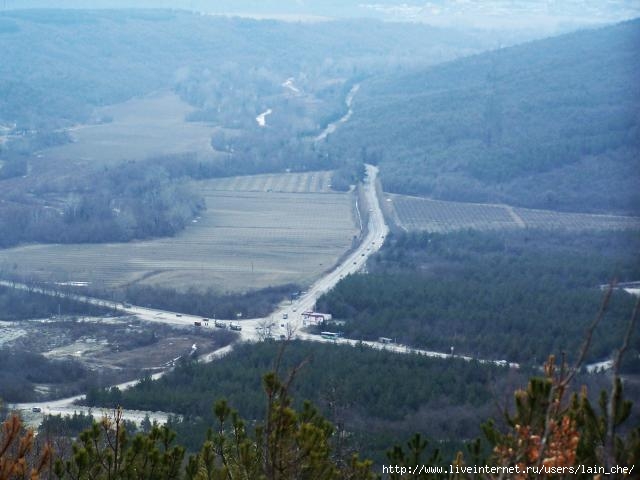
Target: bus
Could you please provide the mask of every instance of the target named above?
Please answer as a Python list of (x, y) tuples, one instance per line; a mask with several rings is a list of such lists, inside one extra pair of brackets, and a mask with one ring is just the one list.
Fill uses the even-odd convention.
[(321, 333), (322, 338), (333, 340), (337, 339), (337, 338), (341, 337), (342, 334), (340, 333), (324, 331)]

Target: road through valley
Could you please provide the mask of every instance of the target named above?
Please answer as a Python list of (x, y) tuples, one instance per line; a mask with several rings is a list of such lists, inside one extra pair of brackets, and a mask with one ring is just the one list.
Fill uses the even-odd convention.
[[(279, 339), (296, 338), (307, 341), (316, 341), (355, 345), (359, 343), (370, 347), (401, 353), (411, 353), (440, 358), (449, 358), (453, 356), (467, 360), (473, 360), (468, 357), (407, 347), (402, 345), (372, 341), (360, 341), (343, 338), (328, 339), (321, 336), (303, 332), (306, 320), (302, 314), (307, 311), (312, 311), (318, 298), (330, 290), (345, 276), (358, 272), (364, 268), (369, 257), (380, 249), (389, 230), (384, 218), (376, 189), (378, 169), (371, 165), (366, 165), (367, 174), (363, 184), (366, 205), (358, 205), (360, 210), (366, 209), (368, 222), (364, 229), (362, 241), (340, 263), (319, 279), (297, 298), (291, 302), (284, 302), (269, 317), (240, 320), (236, 319), (216, 320), (228, 327), (232, 324), (242, 330), (238, 330), (240, 341), (255, 342), (268, 337)], [(115, 304), (111, 301), (80, 295), (68, 295), (76, 300), (93, 304), (110, 306), (130, 315), (134, 315), (144, 321), (190, 327), (194, 327), (195, 322), (201, 322), (201, 328), (216, 328), (213, 319), (207, 324), (202, 323), (202, 317), (180, 312), (174, 312), (126, 304)], [(33, 413), (46, 414), (71, 413), (75, 411), (88, 413), (90, 409), (73, 405), (82, 395), (59, 400), (12, 405), (15, 409)], [(160, 412), (140, 412), (124, 411), (124, 418), (139, 422), (147, 413), (153, 421), (165, 422), (168, 414)], [(0, 281), (0, 285), (32, 290), (40, 293), (61, 295), (57, 291), (45, 288), (35, 288), (14, 282)], [(220, 357), (231, 351), (232, 344), (201, 357), (201, 361), (210, 361)], [(507, 365), (505, 360), (479, 360), (480, 362)], [(137, 380), (117, 385), (123, 390), (136, 384)], [(156, 379), (164, 373), (160, 372), (154, 375)], [(519, 365), (511, 363), (511, 368)], [(363, 216), (359, 210), (357, 215)], [(101, 410), (93, 408), (93, 412)]]

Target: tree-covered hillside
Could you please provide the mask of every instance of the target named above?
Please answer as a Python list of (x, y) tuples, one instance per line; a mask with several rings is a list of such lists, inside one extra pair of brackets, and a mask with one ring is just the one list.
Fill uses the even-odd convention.
[(115, 103), (162, 88), (176, 88), (192, 103), (199, 106), (211, 98), (204, 98), (202, 90), (194, 87), (196, 81), (207, 84), (207, 95), (220, 102), (222, 96), (237, 97), (236, 89), (253, 92), (240, 100), (252, 103), (276, 90), (283, 90), (281, 85), (288, 77), (301, 75), (308, 78), (308, 83), (368, 73), (375, 67), (432, 63), (485, 48), (493, 43), (477, 35), (418, 25), (387, 24), (374, 21), (343, 21), (306, 24), (209, 16), (170, 10), (115, 10), (111, 11), (65, 10), (0, 11), (0, 35), (3, 51), (0, 67), (0, 125), (17, 123), (18, 129), (50, 128), (54, 121), (61, 125), (90, 119), (93, 106)]
[[(155, 480), (189, 480), (242, 478), (280, 480), (316, 479), (333, 480), (360, 480), (416, 478), (469, 480), (478, 478), (477, 473), (517, 474), (516, 478), (540, 478), (562, 472), (581, 479), (592, 478), (594, 473), (628, 476), (638, 462), (640, 432), (633, 414), (633, 402), (625, 398), (626, 384), (614, 373), (613, 386), (602, 390), (597, 406), (589, 400), (586, 385), (577, 393), (572, 384), (575, 372), (551, 358), (545, 363), (544, 376), (530, 379), (526, 388), (515, 390), (515, 408), (500, 408), (505, 422), (489, 421), (482, 425), (483, 437), (465, 443), (466, 448), (455, 453), (446, 451), (442, 442), (432, 445), (420, 432), (386, 450), (386, 457), (372, 463), (365, 448), (353, 449), (355, 433), (340, 421), (329, 421), (310, 401), (297, 408), (291, 393), (291, 375), (283, 379), (273, 370), (263, 376), (264, 414), (259, 420), (244, 417), (223, 398), (215, 402), (205, 441), (194, 445), (175, 443), (176, 435), (170, 427), (151, 423), (148, 416), (140, 423), (141, 431), (123, 418), (123, 411), (118, 408), (98, 422), (90, 415), (63, 418), (48, 416), (36, 439), (31, 428), (25, 431), (19, 415), (15, 412), (3, 423), (0, 433), (0, 461), (8, 478), (23, 478), (28, 471), (31, 479), (47, 478), (66, 479), (93, 478)], [(461, 414), (454, 412), (452, 417), (439, 417), (442, 423), (456, 421)], [(367, 442), (372, 440), (372, 426), (367, 424)], [(187, 438), (193, 439), (196, 434), (191, 428)], [(90, 427), (79, 434), (78, 429)]]
[[(496, 413), (492, 400), (506, 392), (525, 377), (507, 368), (456, 359), (436, 359), (378, 351), (369, 348), (321, 344), (295, 341), (287, 344), (279, 366), (280, 374), (285, 377), (295, 367), (302, 366), (290, 388), (300, 405), (308, 399), (318, 406), (325, 416), (345, 430), (345, 447), (379, 459), (383, 458), (384, 448), (411, 435), (419, 425), (422, 432), (432, 438), (456, 441), (477, 436), (479, 421)], [(117, 389), (89, 391), (86, 402), (90, 405), (107, 407), (120, 405), (131, 409), (171, 411), (185, 416), (184, 421), (174, 425), (184, 441), (197, 446), (214, 420), (211, 403), (223, 397), (246, 418), (260, 420), (264, 414), (264, 399), (260, 382), (262, 372), (275, 368), (283, 342), (266, 341), (254, 344), (239, 344), (227, 357), (209, 364), (183, 363), (157, 381), (146, 379), (134, 388), (123, 391)]]
[(347, 150), (353, 157), (380, 163), (383, 186), (389, 191), (468, 201), (487, 201), (564, 210), (640, 212), (640, 116), (640, 55), (640, 19), (597, 30), (588, 30), (478, 55), (419, 72), (364, 83), (355, 99), (353, 118), (329, 140), (336, 150)]
[[(639, 237), (634, 233), (609, 233), (575, 234), (538, 231), (516, 232), (479, 232), (468, 231), (446, 234), (414, 233), (389, 237), (381, 251), (370, 260), (367, 267), (370, 273), (347, 276), (332, 290), (318, 300), (318, 309), (347, 322), (341, 329), (351, 338), (369, 340), (382, 336), (396, 339), (400, 343), (448, 353), (451, 346), (458, 353), (477, 357), (540, 364), (549, 353), (575, 355), (579, 350), (584, 332), (600, 308), (604, 292), (597, 287), (615, 279), (627, 281), (640, 279), (640, 267), (637, 256)], [(605, 320), (598, 330), (588, 356), (588, 361), (605, 360), (618, 345), (634, 303), (632, 296), (622, 291), (615, 293), (609, 303)], [(640, 339), (635, 336), (630, 347), (636, 352), (640, 352)]]

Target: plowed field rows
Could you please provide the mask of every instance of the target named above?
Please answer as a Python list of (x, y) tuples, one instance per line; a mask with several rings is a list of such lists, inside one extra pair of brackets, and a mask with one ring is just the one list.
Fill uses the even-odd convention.
[(67, 245), (29, 245), (0, 251), (0, 270), (10, 271), (54, 282), (90, 282), (92, 286), (119, 286), (131, 283), (150, 284), (181, 289), (212, 287), (219, 291), (243, 291), (291, 282), (308, 284), (333, 265), (351, 245), (353, 236), (357, 234), (352, 213), (352, 196), (344, 193), (284, 193), (261, 191), (247, 191), (269, 182), (302, 192), (312, 190), (328, 177), (328, 172), (319, 172), (315, 178), (312, 174), (262, 175), (257, 178), (241, 177), (225, 180), (235, 185), (238, 191), (222, 191), (218, 180), (195, 182), (194, 186), (206, 199), (207, 209), (201, 217), (177, 237), (127, 243)]
[(231, 191), (268, 192), (303, 193), (326, 193), (331, 191), (331, 171), (321, 171), (319, 172), (288, 173), (286, 174), (269, 174), (250, 176), (219, 178), (211, 181), (210, 185), (212, 190)]
[(397, 220), (401, 227), (407, 230), (422, 230), (436, 232), (444, 232), (463, 229), (541, 228), (545, 229), (586, 230), (634, 229), (640, 229), (640, 218), (620, 216), (557, 212), (553, 211), (515, 208), (506, 205), (490, 204), (477, 204), (434, 200), (400, 195), (388, 195)]

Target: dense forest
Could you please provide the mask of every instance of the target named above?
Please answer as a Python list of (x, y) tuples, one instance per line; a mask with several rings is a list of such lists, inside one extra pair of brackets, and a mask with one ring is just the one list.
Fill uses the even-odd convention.
[[(310, 401), (299, 406), (292, 394), (292, 382), (301, 369), (295, 369), (285, 378), (277, 366), (263, 376), (263, 415), (257, 420), (243, 416), (224, 399), (215, 401), (206, 440), (193, 447), (182, 444), (171, 426), (152, 424), (147, 417), (141, 424), (141, 431), (124, 420), (120, 408), (98, 421), (83, 415), (68, 418), (48, 417), (39, 436), (35, 440), (33, 431), (25, 430), (18, 414), (10, 415), (0, 429), (0, 461), (9, 476), (29, 473), (32, 480), (46, 477), (60, 479), (97, 478), (155, 480), (201, 480), (205, 478), (258, 478), (288, 480), (307, 478), (362, 480), (417, 478), (472, 480), (479, 474), (508, 474), (517, 478), (538, 478), (560, 472), (578, 478), (592, 478), (597, 474), (627, 477), (638, 461), (640, 430), (632, 415), (633, 403), (625, 398), (626, 388), (616, 374), (611, 385), (601, 390), (599, 406), (590, 401), (583, 386), (579, 393), (571, 382), (574, 372), (550, 357), (541, 376), (531, 378), (525, 387), (514, 392), (513, 407), (499, 407), (505, 422), (488, 421), (482, 425), (483, 436), (468, 441), (463, 449), (447, 452), (442, 442), (432, 444), (420, 433), (413, 434), (408, 441), (387, 445), (384, 458), (373, 463), (366, 448), (352, 448), (356, 432), (347, 430), (345, 422), (328, 420)], [(77, 436), (73, 433), (90, 423), (88, 427)]]
[(472, 56), (418, 72), (390, 76), (364, 82), (354, 101), (354, 113), (350, 121), (329, 138), (328, 148), (380, 164), (384, 190), (461, 201), (506, 203), (524, 206), (577, 211), (639, 213), (640, 199), (637, 186), (640, 182), (640, 127), (637, 112), (640, 107), (640, 63), (637, 51), (640, 40), (640, 20), (635, 20), (600, 29), (583, 31)]
[(113, 313), (111, 309), (96, 305), (78, 302), (71, 299), (61, 293), (55, 296), (42, 294), (37, 292), (0, 286), (0, 321), (12, 321), (29, 319), (46, 318), (51, 316), (60, 314), (65, 315), (84, 315), (89, 316), (93, 315), (98, 316)]
[[(178, 434), (178, 441), (191, 450), (198, 448), (209, 427), (217, 423), (217, 408), (210, 407), (224, 398), (225, 405), (232, 406), (250, 425), (263, 423), (267, 414), (263, 389), (269, 383), (260, 383), (260, 371), (276, 371), (294, 400), (291, 407), (304, 410), (307, 399), (334, 425), (333, 443), (339, 456), (357, 453), (381, 465), (391, 445), (401, 444), (417, 431), (439, 449), (443, 458), (454, 458), (456, 450), (466, 451), (464, 443), (483, 436), (482, 422), (494, 417), (497, 428), (504, 428), (503, 407), (509, 403), (510, 392), (525, 385), (527, 376), (539, 374), (539, 370), (513, 369), (455, 359), (437, 359), (411, 354), (398, 354), (357, 346), (268, 341), (250, 345), (239, 345), (225, 358), (210, 364), (183, 362), (170, 373), (156, 381), (146, 379), (130, 390), (92, 390), (87, 397), (87, 404), (99, 406), (123, 406), (127, 408), (178, 412), (183, 418), (172, 418), (167, 425)], [(578, 375), (575, 383), (584, 384), (595, 401), (596, 393), (609, 384), (610, 379), (603, 375)], [(627, 385), (624, 395), (637, 398), (637, 388)], [(487, 455), (491, 450), (478, 446), (477, 455)], [(630, 425), (638, 418), (634, 413)]]
[[(304, 363), (291, 386), (291, 393), (302, 407), (302, 400), (311, 400), (330, 421), (353, 434), (349, 447), (354, 451), (372, 452), (410, 436), (419, 424), (423, 433), (434, 439), (447, 440), (459, 446), (456, 439), (471, 438), (480, 434), (479, 422), (495, 414), (493, 400), (500, 401), (501, 396), (523, 379), (523, 375), (503, 367), (491, 366), (460, 360), (434, 359), (412, 355), (400, 355), (363, 347), (336, 346), (293, 341), (287, 344), (279, 364), (281, 374), (285, 377), (292, 368)], [(264, 398), (261, 388), (261, 372), (275, 368), (283, 343), (268, 341), (255, 344), (240, 344), (222, 360), (207, 364), (185, 362), (157, 381), (146, 379), (133, 389), (90, 390), (86, 404), (104, 407), (121, 405), (130, 409), (170, 411), (184, 416), (183, 420), (174, 419), (170, 426), (180, 434), (180, 441), (195, 447), (205, 438), (207, 428), (213, 421), (212, 402), (223, 397), (247, 419), (261, 419), (264, 414)], [(383, 450), (376, 453), (377, 460), (382, 458)]]
[(152, 237), (172, 235), (183, 229), (204, 207), (203, 199), (188, 189), (180, 179), (171, 178), (167, 170), (147, 162), (125, 162), (114, 167), (91, 173), (38, 188), (38, 192), (45, 200), (41, 202), (33, 201), (22, 202), (29, 194), (3, 202), (0, 212), (0, 247), (6, 247), (25, 242), (62, 243), (86, 243), (122, 241)]
[[(451, 346), (458, 353), (477, 357), (541, 364), (548, 353), (571, 355), (578, 351), (585, 330), (600, 308), (604, 293), (599, 287), (613, 280), (630, 281), (640, 279), (640, 264), (637, 256), (640, 246), (639, 234), (630, 232), (577, 234), (542, 231), (490, 232), (464, 231), (450, 234), (413, 233), (388, 236), (380, 252), (368, 261), (368, 273), (346, 277), (332, 290), (318, 300), (317, 308), (347, 322), (342, 328), (346, 336), (357, 339), (376, 339), (381, 336), (393, 338), (400, 343), (449, 353)], [(633, 309), (633, 298), (625, 292), (616, 290), (608, 307), (608, 312), (594, 339), (588, 358), (592, 361), (606, 359), (618, 345)], [(640, 350), (640, 338), (635, 337), (632, 346), (636, 358)]]

